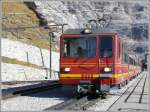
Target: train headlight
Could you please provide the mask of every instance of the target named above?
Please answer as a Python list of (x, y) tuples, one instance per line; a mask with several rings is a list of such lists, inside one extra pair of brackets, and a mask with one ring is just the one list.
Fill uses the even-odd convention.
[(68, 67), (64, 68), (64, 70), (65, 72), (69, 72), (71, 70), (69, 69), (71, 68)]
[(84, 29), (83, 32), (85, 34), (89, 34), (93, 32), (88, 28)]
[(107, 67), (105, 67), (104, 70), (104, 72), (111, 72), (113, 70), (111, 68)]

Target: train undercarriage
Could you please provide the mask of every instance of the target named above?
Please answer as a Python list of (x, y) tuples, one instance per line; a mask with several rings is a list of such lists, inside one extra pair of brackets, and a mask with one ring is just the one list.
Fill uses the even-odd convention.
[[(90, 83), (90, 81), (81, 81), (77, 86), (77, 92), (76, 90), (77, 94), (95, 94), (104, 95), (109, 94), (109, 93), (112, 87), (113, 88), (120, 89), (128, 84), (129, 82), (130, 81), (137, 77), (139, 74), (139, 73), (135, 75), (130, 78), (130, 79), (122, 81), (121, 83), (117, 84), (108, 84), (110, 85), (103, 84), (103, 86), (100, 82), (99, 84), (100, 81), (97, 81), (97, 83), (92, 83), (94, 84)], [(109, 78), (105, 78), (106, 80)]]

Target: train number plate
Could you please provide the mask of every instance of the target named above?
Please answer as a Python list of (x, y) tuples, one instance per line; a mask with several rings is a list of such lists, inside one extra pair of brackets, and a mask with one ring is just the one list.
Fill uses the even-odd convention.
[(91, 83), (91, 81), (89, 80), (80, 80), (80, 83)]

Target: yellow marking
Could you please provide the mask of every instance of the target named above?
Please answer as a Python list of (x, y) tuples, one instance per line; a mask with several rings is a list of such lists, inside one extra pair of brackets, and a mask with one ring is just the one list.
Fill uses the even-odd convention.
[[(83, 78), (86, 77), (86, 78), (99, 78), (99, 74), (91, 74), (91, 77), (89, 76), (89, 74), (86, 75), (86, 74), (60, 74), (60, 78), (81, 78), (82, 76)], [(86, 77), (87, 76), (87, 77)]]
[(60, 74), (60, 77), (64, 78), (65, 77), (78, 78), (82, 77), (81, 76), (81, 74)]
[(99, 74), (93, 74), (93, 78), (99, 78)]
[(124, 73), (120, 74), (114, 74), (113, 73), (112, 78), (119, 78), (128, 77), (129, 74), (127, 73)]
[[(79, 74), (60, 74), (60, 78), (82, 78), (83, 76), (83, 78), (87, 75), (85, 74), (86, 75)], [(122, 74), (112, 74), (112, 78), (122, 78), (127, 77), (130, 75), (128, 73), (124, 73)], [(86, 77), (89, 78), (100, 78), (100, 75), (98, 74), (92, 74), (92, 77)], [(87, 76), (89, 76), (88, 73)]]

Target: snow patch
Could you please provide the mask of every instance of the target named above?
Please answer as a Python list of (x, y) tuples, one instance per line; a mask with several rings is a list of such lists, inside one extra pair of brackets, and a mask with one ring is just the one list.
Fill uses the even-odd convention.
[(46, 72), (44, 69), (37, 69), (33, 68), (20, 65), (15, 64), (1, 63), (2, 69), (1, 67), (2, 72), (2, 76), (1, 74), (2, 81), (15, 81), (13, 80), (20, 81), (28, 81), (32, 80), (30, 81), (37, 80), (45, 80), (45, 78), (48, 74), (48, 79), (50, 80), (54, 80), (58, 79), (58, 75), (57, 75), (53, 73), (52, 73), (50, 78), (49, 74), (49, 70), (47, 75)]
[[(1, 38), (2, 46), (1, 45), (2, 49), (2, 56), (9, 57), (9, 58), (13, 58), (17, 59), (21, 61), (27, 62), (41, 66), (43, 66), (42, 60), (42, 56), (43, 56), (44, 66), (48, 68), (49, 68), (50, 60), (50, 51), (45, 49), (37, 48), (39, 47), (34, 46), (19, 42), (20, 41), (14, 41), (7, 39)], [(54, 70), (58, 71), (59, 69), (59, 53), (55, 52), (52, 52), (52, 70)]]
[[(14, 41), (7, 39), (1, 38), (2, 45), (1, 46), (2, 49), (1, 56), (7, 57), (11, 59), (16, 59), (20, 61), (27, 62), (40, 66), (47, 67), (45, 68), (50, 68), (50, 51), (46, 49), (42, 49), (35, 46), (34, 46), (19, 42), (20, 41)], [(18, 64), (19, 65), (15, 64), (2, 63), (2, 81), (6, 81), (21, 80), (41, 80), (45, 79), (46, 75), (46, 71), (41, 69), (37, 69), (30, 67), (23, 66)], [(52, 70), (57, 71), (59, 71), (59, 53), (55, 52), (52, 52)], [(51, 78), (50, 78), (48, 74), (48, 78), (50, 79), (54, 79), (53, 74)], [(43, 62), (45, 63), (42, 63), (42, 56), (43, 58)]]

